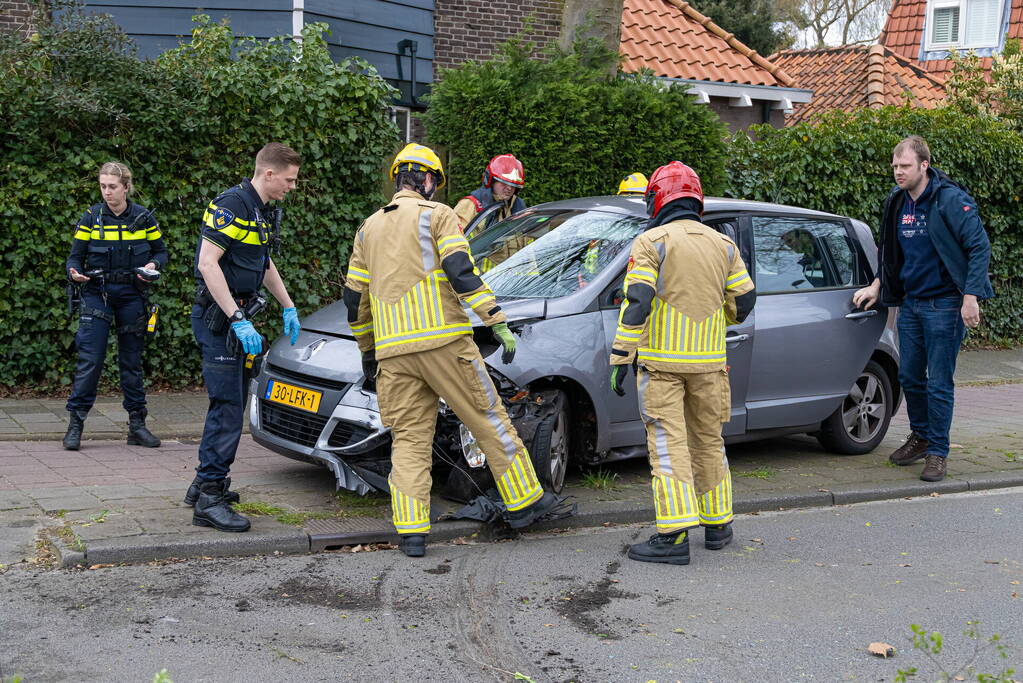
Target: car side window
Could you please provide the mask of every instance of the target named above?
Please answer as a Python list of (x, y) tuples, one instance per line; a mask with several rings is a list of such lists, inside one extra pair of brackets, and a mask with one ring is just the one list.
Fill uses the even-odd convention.
[(855, 247), (844, 223), (825, 219), (782, 216), (752, 216), (755, 277), (758, 292), (765, 294), (817, 289), (842, 288), (859, 286), (863, 269), (859, 263), (860, 253)]

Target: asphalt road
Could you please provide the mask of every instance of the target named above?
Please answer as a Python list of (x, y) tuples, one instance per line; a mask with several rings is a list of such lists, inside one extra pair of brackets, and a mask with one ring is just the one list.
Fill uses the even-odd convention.
[[(713, 553), (695, 542), (693, 563), (687, 567), (646, 565), (626, 559), (624, 546), (651, 533), (650, 528), (618, 527), (560, 534), (532, 535), (501, 543), (430, 546), (426, 559), (412, 560), (392, 551), (199, 561), (74, 572), (18, 570), (0, 576), (0, 678), (21, 672), (27, 683), (50, 681), (148, 681), (164, 667), (175, 681), (503, 681), (520, 672), (535, 681), (892, 681), (900, 668), (920, 667), (920, 680), (936, 680), (939, 670), (913, 649), (908, 640), (913, 622), (944, 634), (942, 660), (950, 672), (969, 660), (975, 641), (961, 635), (970, 619), (979, 619), (984, 634), (997, 633), (1012, 647), (1008, 661), (987, 650), (975, 661), (978, 672), (992, 673), (1012, 664), (1023, 670), (1023, 562), (1021, 489), (740, 517), (734, 545)], [(866, 653), (872, 641), (890, 642), (899, 652), (887, 661)]]

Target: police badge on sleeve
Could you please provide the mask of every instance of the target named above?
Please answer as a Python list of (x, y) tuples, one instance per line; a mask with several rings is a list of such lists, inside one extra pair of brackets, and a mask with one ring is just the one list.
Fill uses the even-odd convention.
[(213, 217), (214, 227), (219, 230), (225, 228), (233, 222), (235, 215), (229, 209), (217, 207)]

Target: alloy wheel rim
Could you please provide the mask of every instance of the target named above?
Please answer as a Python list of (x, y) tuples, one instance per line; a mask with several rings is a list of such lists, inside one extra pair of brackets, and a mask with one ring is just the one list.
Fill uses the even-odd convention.
[(882, 428), (887, 409), (883, 386), (879, 378), (871, 372), (863, 372), (856, 381), (843, 403), (842, 415), (845, 429), (850, 438), (859, 443), (866, 443), (875, 437)]
[(562, 488), (567, 467), (566, 426), (565, 412), (563, 410), (559, 412), (557, 420), (552, 431), (550, 447), (551, 454), (550, 461), (550, 476), (553, 487)]

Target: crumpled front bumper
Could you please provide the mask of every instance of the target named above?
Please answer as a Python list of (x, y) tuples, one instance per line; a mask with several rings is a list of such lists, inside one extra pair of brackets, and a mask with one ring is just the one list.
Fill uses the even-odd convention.
[[(345, 489), (364, 495), (372, 491), (388, 491), (386, 479), (379, 474), (353, 463), (373, 457), (373, 452), (384, 448), (391, 443), (390, 429), (382, 425), (375, 393), (364, 391), (360, 384), (351, 386), (343, 395), (318, 436), (314, 445), (310, 447), (282, 438), (263, 429), (257, 380), (253, 379), (250, 388), (249, 418), (251, 434), (257, 443), (287, 457), (325, 466), (335, 474), (337, 489)], [(345, 445), (330, 445), (331, 437), (339, 425), (351, 427), (356, 436)]]

